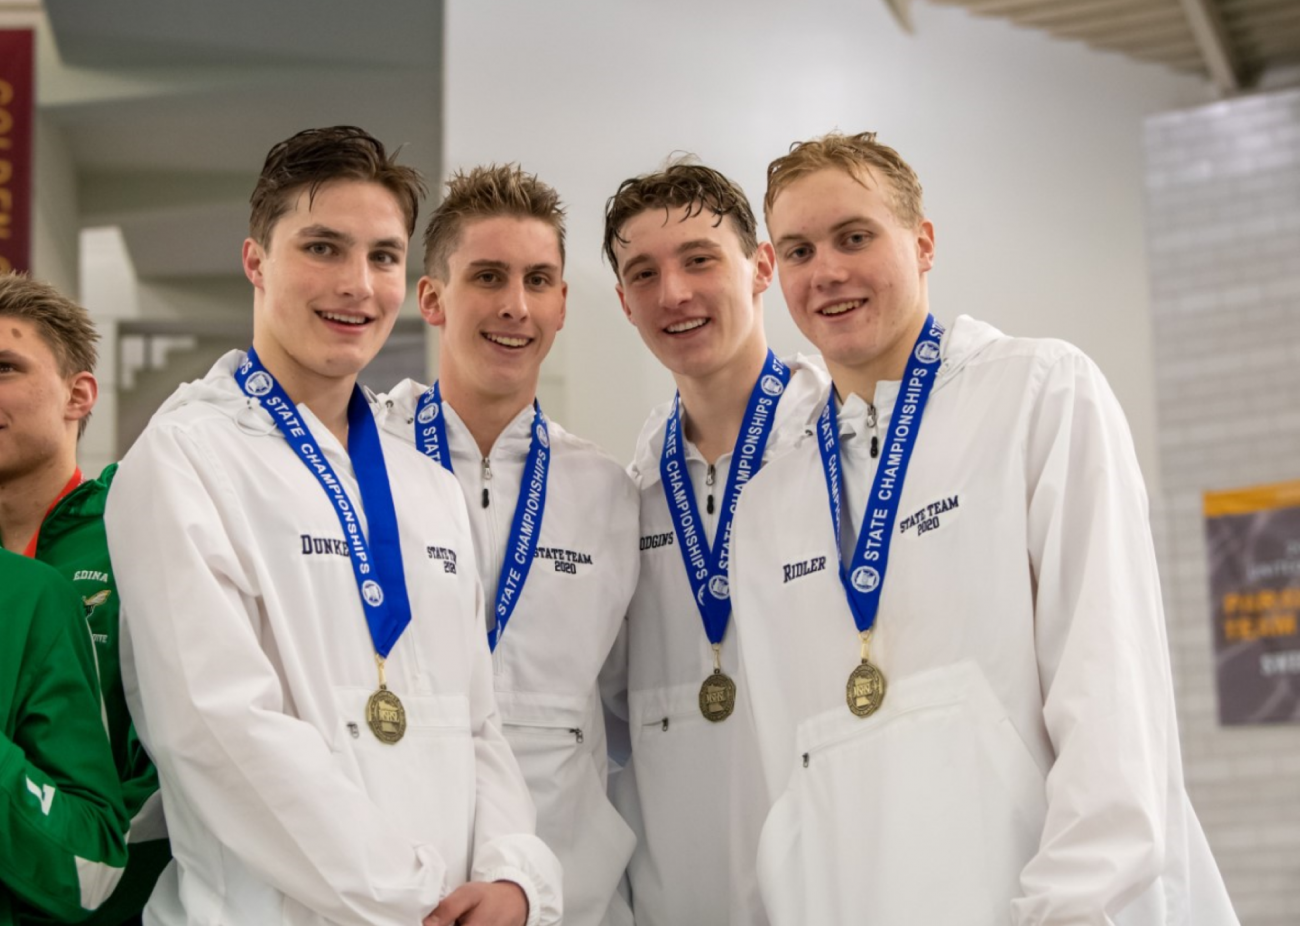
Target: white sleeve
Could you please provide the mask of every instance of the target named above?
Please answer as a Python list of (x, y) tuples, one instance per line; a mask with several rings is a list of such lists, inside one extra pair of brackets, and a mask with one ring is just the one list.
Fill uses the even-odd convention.
[(1086, 357), (1072, 352), (1045, 371), (1026, 441), (1029, 557), (1035, 583), (1035, 630), (1045, 725), (1056, 755), (1046, 779), (1047, 811), (1039, 850), (1021, 872), (1022, 896), (1012, 903), (1015, 924), (1113, 924), (1112, 917), (1153, 882), (1163, 869), (1172, 737), (1176, 737), (1163, 613), (1144, 486), (1125, 419), (1104, 377)]
[[(493, 684), (493, 669), (485, 632), (479, 632), (480, 646), (476, 648), (471, 685), (471, 723), (475, 749), (477, 794), (474, 830), (474, 855), (470, 879), (476, 882), (510, 881), (520, 886), (527, 898), (529, 912), (526, 926), (553, 926), (562, 920), (562, 867), (557, 857), (535, 833), (535, 809), (520, 768), (503, 734)], [(475, 616), (483, 614), (482, 587), (476, 580)]]
[[(289, 714), (283, 682), (260, 642), (262, 594), (252, 570), (244, 560), (252, 534), (232, 486), (213, 455), (189, 435), (158, 425), (149, 429), (120, 468), (110, 494), (105, 521), (123, 604), (123, 669), (139, 733), (157, 763), (167, 800), (176, 799), (187, 825), (201, 826), (229, 853), (274, 888), (335, 924), (412, 926), (430, 912), (444, 893), (446, 864), (432, 847), (416, 844), (394, 829), (366, 794), (342, 774), (319, 730)], [(179, 821), (171, 820), (174, 840)]]

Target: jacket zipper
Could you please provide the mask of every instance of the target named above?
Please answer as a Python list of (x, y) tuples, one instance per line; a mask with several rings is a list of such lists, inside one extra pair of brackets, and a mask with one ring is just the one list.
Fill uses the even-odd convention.
[(483, 483), (481, 504), (484, 509), (488, 508), (490, 503), (490, 497), (488, 484), (492, 478), (492, 473), (489, 458), (482, 458), (482, 477)]
[(582, 744), (585, 740), (584, 731), (579, 727), (566, 728), (540, 723), (508, 721), (503, 723), (503, 727), (513, 727), (553, 734), (564, 734), (574, 736), (576, 744)]
[(705, 483), (709, 488), (706, 506), (706, 513), (710, 515), (714, 514), (715, 508), (714, 494), (712, 488), (715, 484), (715, 466), (710, 464), (707, 470)]
[[(872, 430), (872, 435), (870, 445), (870, 456), (874, 459), (878, 457), (879, 453), (879, 440), (877, 430), (877, 410), (873, 403), (868, 403), (867, 408), (867, 421), (868, 425)], [(806, 755), (805, 757), (805, 767), (806, 765)]]

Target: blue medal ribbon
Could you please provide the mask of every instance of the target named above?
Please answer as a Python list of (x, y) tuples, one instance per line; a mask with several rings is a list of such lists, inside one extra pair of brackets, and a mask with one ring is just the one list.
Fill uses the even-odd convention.
[(363, 531), (352, 501), (287, 393), (261, 363), (254, 348), (249, 347), (246, 360), (236, 369), (235, 378), (243, 392), (268, 412), (293, 451), (314, 476), (333, 505), (349, 547), (352, 567), (375, 650), (380, 659), (386, 659), (411, 619), (411, 608), (404, 574), (397, 520), (378, 430), (363, 391), (355, 385), (348, 406), (348, 452), (352, 462), (368, 522), (368, 531)]
[[(489, 646), (494, 651), (517, 605), (535, 557), (545, 508), (550, 460), (548, 423), (535, 399), (530, 447), (524, 469), (524, 477), (515, 509), (499, 580), (495, 608), (496, 624), (488, 633)], [(435, 381), (419, 398), (414, 417), (415, 442), (420, 451), (454, 474), (446, 430), (439, 383)]]
[(929, 314), (911, 352), (890, 425), (890, 430), (877, 467), (853, 558), (849, 570), (845, 568), (841, 546), (841, 456), (834, 396), (830, 397), (818, 420), (819, 447), (835, 534), (840, 577), (859, 632), (865, 633), (874, 627), (885, 579), (893, 531), (904, 482), (922, 417), (941, 362), (940, 340), (945, 330)]
[(709, 642), (716, 646), (722, 642), (731, 612), (728, 578), (732, 523), (741, 490), (762, 465), (762, 457), (773, 428), (776, 408), (791, 378), (791, 371), (769, 349), (764, 369), (752, 389), (742, 426), (735, 445), (714, 544), (711, 549), (702, 530), (702, 523), (688, 474), (683, 446), (679, 392), (666, 425), (660, 465), (661, 479), (679, 547)]

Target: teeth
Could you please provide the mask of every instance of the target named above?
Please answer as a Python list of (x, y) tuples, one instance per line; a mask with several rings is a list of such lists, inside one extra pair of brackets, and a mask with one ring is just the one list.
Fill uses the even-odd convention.
[(860, 300), (854, 300), (839, 303), (828, 306), (821, 310), (821, 314), (826, 315), (835, 315), (842, 314), (860, 305)]
[(320, 317), (333, 321), (351, 325), (363, 325), (367, 320), (364, 316), (359, 316), (345, 315), (327, 312), (322, 312)]
[(529, 339), (520, 337), (512, 337), (489, 334), (485, 334), (486, 338), (495, 343), (512, 348), (516, 348), (525, 346), (529, 343)]
[(669, 333), (680, 333), (698, 328), (706, 323), (707, 319), (695, 319), (681, 322), (668, 326), (665, 330)]

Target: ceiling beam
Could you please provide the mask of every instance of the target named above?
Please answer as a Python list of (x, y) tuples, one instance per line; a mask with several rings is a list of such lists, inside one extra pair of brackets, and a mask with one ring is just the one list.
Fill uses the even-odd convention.
[(1180, 0), (1213, 81), (1225, 93), (1235, 92), (1243, 87), (1240, 72), (1236, 63), (1231, 43), (1215, 0)]

